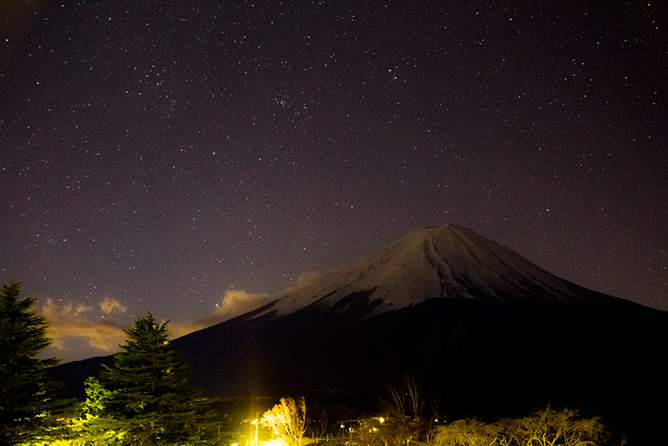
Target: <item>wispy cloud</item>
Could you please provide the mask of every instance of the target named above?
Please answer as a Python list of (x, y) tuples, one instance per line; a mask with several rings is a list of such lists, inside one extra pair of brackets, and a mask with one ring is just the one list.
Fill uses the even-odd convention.
[(107, 296), (100, 305), (101, 311), (106, 314), (109, 314), (115, 312), (124, 313), (128, 309), (118, 301)]
[[(129, 319), (127, 324), (118, 323), (113, 317), (126, 312), (128, 308), (115, 299), (106, 296), (99, 304), (82, 305), (73, 302), (47, 298), (39, 302), (35, 309), (46, 318), (49, 325), (48, 334), (53, 343), (39, 356), (46, 357), (55, 356), (67, 361), (98, 355), (114, 354), (119, 350), (119, 345), (125, 344), (127, 336), (124, 330), (131, 325)], [(170, 322), (169, 327), (170, 337), (175, 338), (228, 320), (266, 304), (271, 300), (267, 293), (252, 293), (241, 290), (228, 289), (224, 292), (222, 297), (210, 314), (197, 320), (184, 322)]]
[(267, 293), (251, 293), (241, 290), (227, 289), (220, 302), (216, 304), (214, 311), (209, 315), (193, 321), (182, 323), (169, 323), (169, 329), (170, 335), (174, 338), (223, 322), (253, 310), (268, 303), (272, 300)]
[(311, 271), (306, 271), (298, 276), (297, 280), (294, 286), (287, 289), (286, 292), (290, 292), (298, 290), (307, 286), (313, 283), (323, 275), (319, 271), (310, 270)]
[[(170, 335), (174, 338), (180, 337), (190, 333), (225, 321), (241, 315), (260, 307), (270, 302), (275, 299), (264, 293), (251, 293), (246, 291), (233, 289), (229, 289), (224, 292), (221, 301), (217, 303), (213, 312), (205, 317), (192, 321), (181, 323), (170, 323), (169, 328)], [(311, 284), (321, 277), (322, 273), (315, 271), (306, 271), (299, 276), (295, 284), (285, 290), (285, 293), (293, 292)]]
[(227, 290), (224, 295), (220, 303), (216, 305), (215, 315), (219, 317), (224, 321), (235, 317), (257, 308), (267, 303), (271, 300), (268, 294), (264, 293), (250, 293), (240, 290)]
[(48, 297), (42, 304), (37, 306), (36, 310), (46, 318), (49, 325), (47, 334), (52, 340), (51, 346), (45, 353), (60, 357), (68, 357), (75, 354), (68, 352), (68, 339), (77, 338), (82, 339), (91, 348), (93, 353), (108, 354), (118, 351), (118, 345), (124, 343), (125, 339), (124, 326), (111, 320), (104, 318), (104, 314), (108, 314), (115, 311), (122, 312), (127, 310), (114, 299), (106, 298), (100, 305), (100, 310), (96, 312), (96, 306), (75, 304), (71, 301), (57, 301)]
[[(56, 356), (64, 360), (81, 359), (81, 352), (70, 351), (75, 344), (81, 347), (82, 343), (88, 347), (85, 357), (116, 353), (126, 340), (125, 330), (131, 325), (130, 320), (123, 324), (114, 321), (113, 317), (127, 312), (128, 308), (112, 297), (106, 297), (98, 304), (81, 305), (70, 301), (65, 301), (48, 298), (36, 305), (37, 312), (45, 316), (49, 324), (48, 336), (52, 339), (52, 343), (43, 356)], [(217, 324), (241, 315), (267, 304), (274, 299), (266, 293), (255, 293), (234, 289), (227, 289), (209, 315), (195, 320), (183, 322), (171, 321), (168, 327), (171, 338), (177, 338), (198, 330)], [(294, 286), (284, 292), (295, 291), (312, 283), (320, 277), (320, 272), (308, 271), (299, 276)]]

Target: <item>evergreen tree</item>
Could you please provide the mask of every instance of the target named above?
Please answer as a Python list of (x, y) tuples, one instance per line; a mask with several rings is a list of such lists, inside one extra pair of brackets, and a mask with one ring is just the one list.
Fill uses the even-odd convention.
[(75, 432), (81, 439), (81, 443), (85, 445), (92, 445), (105, 444), (107, 437), (115, 437), (117, 433), (113, 429), (118, 427), (112, 421), (108, 423), (106, 418), (102, 417), (106, 400), (110, 393), (101, 384), (97, 378), (93, 377), (89, 377), (85, 382), (85, 390), (87, 398), (81, 407), (80, 417), (73, 421), (73, 428)]
[(45, 335), (48, 325), (45, 319), (30, 310), (35, 301), (32, 297), (19, 301), (20, 284), (12, 283), (4, 286), (0, 292), (0, 445), (21, 445), (45, 439), (53, 439), (65, 434), (67, 430), (65, 412), (68, 408), (69, 401), (58, 397), (64, 386), (50, 380), (47, 374), (47, 369), (58, 364), (58, 360), (54, 358), (41, 360), (34, 357), (52, 341)]
[(133, 328), (126, 330), (128, 339), (121, 352), (115, 355), (113, 364), (102, 371), (99, 380), (89, 379), (86, 383), (88, 397), (84, 406), (84, 413), (78, 424), (84, 432), (84, 439), (93, 443), (103, 440), (103, 444), (140, 445), (195, 444), (206, 441), (207, 429), (211, 424), (212, 411), (208, 408), (208, 403), (194, 390), (188, 386), (188, 367), (175, 348), (168, 340), (167, 323), (161, 325), (157, 324), (150, 313), (135, 323)]

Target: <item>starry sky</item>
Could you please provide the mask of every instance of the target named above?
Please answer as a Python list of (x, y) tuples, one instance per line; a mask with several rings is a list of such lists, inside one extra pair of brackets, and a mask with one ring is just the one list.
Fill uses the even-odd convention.
[(266, 2), (148, 1), (114, 2), (9, 0), (0, 9), (0, 280), (22, 282), (22, 297), (37, 297), (36, 310), (48, 318), (54, 343), (46, 352), (65, 361), (112, 353), (125, 338), (121, 330), (150, 310), (158, 320), (168, 320), (174, 336), (218, 322), (272, 299), (323, 272), (344, 266), (389, 244), (420, 227), (451, 222), (465, 226), (512, 249), (548, 271), (586, 287), (668, 311), (668, 45), (665, 6), (647, 2), (335, 1)]

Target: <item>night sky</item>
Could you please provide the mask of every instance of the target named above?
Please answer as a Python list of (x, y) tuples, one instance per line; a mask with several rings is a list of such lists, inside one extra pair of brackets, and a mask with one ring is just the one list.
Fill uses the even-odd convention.
[(302, 2), (88, 1), (49, 2), (12, 0), (0, 7), (0, 280), (22, 282), (22, 296), (38, 298), (37, 310), (48, 317), (54, 342), (48, 353), (65, 361), (110, 353), (125, 339), (121, 329), (150, 310), (158, 320), (168, 320), (174, 336), (224, 319), (278, 296), (298, 283), (366, 256), (420, 227), (451, 222), (465, 226), (512, 249), (548, 271), (586, 287), (668, 311), (668, 44), (665, 6), (646, 2), (416, 2), (306, 1)]

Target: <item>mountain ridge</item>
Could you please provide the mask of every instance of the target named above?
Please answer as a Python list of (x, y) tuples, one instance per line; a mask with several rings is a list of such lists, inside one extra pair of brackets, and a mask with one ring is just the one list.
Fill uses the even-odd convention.
[[(209, 397), (224, 400), (342, 393), (372, 399), (408, 372), (420, 376), (426, 391), (443, 398), (457, 416), (507, 417), (549, 404), (577, 407), (606, 416), (642, 434), (652, 422), (658, 426), (667, 414), (649, 409), (668, 397), (662, 354), (668, 334), (668, 313), (581, 287), (547, 272), (515, 252), (464, 227), (449, 224), (417, 230), (381, 250), (258, 309), (174, 340), (193, 368), (192, 381)], [(81, 395), (84, 379), (111, 356), (58, 367), (57, 373)]]
[(468, 229), (454, 224), (438, 225), (415, 230), (389, 246), (346, 267), (322, 276), (307, 286), (289, 293), (266, 305), (242, 316), (248, 319), (259, 319), (277, 317), (312, 306), (336, 311), (338, 301), (352, 295), (364, 295), (372, 307), (364, 317), (371, 317), (438, 297), (479, 298), (532, 305), (537, 298), (557, 304), (599, 304), (612, 297), (580, 286), (553, 275), (511, 250)]

